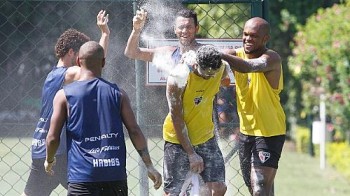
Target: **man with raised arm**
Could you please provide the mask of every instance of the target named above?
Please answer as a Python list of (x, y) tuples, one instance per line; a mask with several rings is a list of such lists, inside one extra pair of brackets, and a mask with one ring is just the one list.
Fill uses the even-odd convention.
[(142, 9), (137, 11), (133, 19), (133, 29), (128, 40), (127, 45), (124, 52), (126, 56), (133, 59), (142, 60), (148, 62), (152, 62), (154, 59), (155, 53), (159, 52), (162, 53), (171, 53), (174, 65), (178, 63), (181, 58), (182, 54), (191, 50), (196, 50), (201, 45), (196, 40), (196, 35), (199, 29), (197, 18), (197, 14), (193, 10), (185, 9), (180, 10), (175, 16), (174, 31), (178, 39), (178, 46), (165, 46), (154, 48), (143, 48), (139, 47), (140, 37), (143, 28), (147, 17), (147, 12)]
[[(80, 47), (91, 38), (75, 29), (68, 29), (60, 35), (55, 46), (55, 53), (59, 63), (53, 67), (52, 71), (48, 74), (43, 86), (42, 93), (42, 101), (40, 117), (33, 135), (31, 150), (32, 161), (30, 173), (22, 196), (50, 195), (53, 190), (60, 184), (67, 189), (67, 168), (66, 164), (67, 160), (65, 138), (65, 134), (62, 134), (61, 139), (61, 144), (56, 155), (56, 167), (58, 168), (55, 176), (51, 176), (47, 175), (44, 169), (44, 165), (46, 154), (46, 137), (49, 129), (53, 106), (53, 99), (57, 91), (62, 88), (63, 85), (68, 84), (79, 78), (80, 74), (80, 67), (75, 65), (77, 55)], [(108, 14), (102, 9), (97, 16), (97, 24), (101, 32), (100, 44), (104, 49), (107, 55), (110, 31), (108, 25)]]

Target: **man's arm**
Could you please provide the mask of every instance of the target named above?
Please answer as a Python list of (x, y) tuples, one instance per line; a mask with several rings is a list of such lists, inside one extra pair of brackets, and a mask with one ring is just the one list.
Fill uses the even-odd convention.
[[(109, 41), (110, 32), (107, 22), (108, 24), (108, 19), (109, 15), (108, 14), (107, 15), (105, 10), (102, 10), (98, 13), (97, 18), (97, 24), (101, 31), (101, 37), (99, 43), (103, 48), (105, 57), (107, 56)], [(68, 68), (66, 73), (65, 75), (65, 79), (64, 84), (66, 85), (71, 83), (74, 81), (78, 80), (80, 77), (80, 67), (78, 66), (73, 66)]]
[(200, 173), (203, 171), (204, 167), (203, 159), (195, 152), (188, 136), (188, 132), (185, 125), (183, 114), (183, 106), (182, 99), (185, 87), (186, 86), (180, 87), (177, 85), (176, 80), (172, 75), (168, 76), (166, 91), (166, 94), (170, 113), (173, 124), (177, 137), (177, 138), (185, 151), (188, 154), (190, 163), (190, 169), (194, 172)]
[(147, 11), (146, 13), (143, 9), (137, 11), (135, 16), (133, 18), (133, 29), (128, 39), (126, 47), (124, 53), (124, 55), (128, 57), (128, 58), (140, 60), (148, 62), (152, 62), (154, 57), (155, 53), (160, 52), (158, 53), (164, 54), (168, 52), (172, 52), (174, 51), (176, 47), (172, 46), (165, 46), (153, 48), (143, 48), (139, 47), (140, 38), (141, 32), (144, 26), (147, 16)]
[(223, 50), (219, 50), (223, 53), (228, 54), (236, 56), (236, 50), (234, 49), (221, 49)]
[(279, 85), (279, 80), (281, 76), (282, 71), (281, 66), (281, 59), (279, 55), (279, 54), (272, 50), (268, 50), (258, 58), (250, 59), (246, 59), (246, 60), (239, 57), (224, 53), (222, 53), (222, 59), (228, 62), (232, 70), (243, 73), (259, 72), (263, 72), (264, 73), (266, 78), (269, 82), (272, 88), (277, 89)]
[(46, 140), (46, 152), (45, 171), (52, 175), (53, 174), (52, 167), (54, 165), (55, 155), (57, 150), (60, 143), (60, 137), (62, 129), (67, 118), (67, 105), (65, 95), (63, 90), (61, 88), (61, 90), (57, 92), (53, 101), (53, 112), (50, 123), (50, 127)]
[(127, 45), (124, 52), (125, 55), (130, 58), (135, 59), (151, 62), (153, 58), (154, 51), (153, 49), (141, 48), (139, 47), (140, 35), (145, 23), (147, 16), (147, 12), (142, 9), (136, 11), (136, 15), (133, 18), (133, 29), (131, 33), (127, 42)]
[(160, 173), (154, 168), (148, 149), (146, 140), (137, 122), (130, 104), (130, 101), (125, 91), (121, 90), (121, 114), (122, 120), (127, 130), (131, 140), (135, 148), (139, 154), (145, 164), (148, 171), (148, 175), (150, 179), (154, 182), (154, 188), (157, 189), (161, 186), (162, 182), (162, 178)]
[(278, 54), (272, 50), (268, 50), (268, 51), (261, 55), (260, 57), (252, 59), (243, 59), (239, 57), (226, 53), (222, 53), (222, 59), (228, 62), (231, 68), (232, 69), (236, 71), (244, 73), (257, 72), (266, 72), (271, 71), (278, 68), (280, 66), (281, 60)]
[(97, 24), (101, 31), (101, 37), (99, 43), (103, 48), (104, 49), (105, 57), (107, 56), (108, 48), (109, 44), (109, 40), (110, 30), (107, 23), (108, 23), (109, 15), (105, 13), (107, 12), (104, 10), (102, 10), (98, 13), (97, 18)]

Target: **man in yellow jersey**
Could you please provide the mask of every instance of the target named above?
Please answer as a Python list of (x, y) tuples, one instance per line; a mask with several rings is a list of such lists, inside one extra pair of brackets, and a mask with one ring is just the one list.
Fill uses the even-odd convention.
[(236, 81), (237, 104), (240, 121), (239, 154), (241, 168), (245, 182), (248, 187), (251, 194), (262, 196), (274, 195), (273, 190), (273, 185), (278, 166), (279, 160), (285, 140), (286, 127), (285, 120), (285, 115), (281, 104), (279, 95), (283, 88), (283, 79), (281, 59), (278, 53), (265, 47), (270, 37), (269, 33), (270, 29), (269, 23), (266, 20), (256, 17), (246, 21), (243, 32), (243, 48), (232, 50), (228, 50), (222, 53), (222, 59), (227, 61), (234, 72)]
[[(185, 173), (191, 170), (200, 174), (203, 168), (207, 168), (202, 174), (207, 176), (203, 180), (210, 180), (207, 175), (213, 176), (214, 181), (208, 181), (208, 185), (212, 189), (213, 195), (222, 195), (226, 192), (225, 177), (224, 163), (221, 153), (214, 138), (214, 126), (212, 122), (213, 101), (214, 95), (218, 92), (221, 79), (221, 75), (227, 75), (221, 73), (224, 66), (221, 66), (221, 58), (219, 65), (203, 65), (204, 68), (208, 68), (208, 70), (201, 70), (199, 65), (193, 65), (189, 78), (194, 84), (205, 89), (193, 90), (192, 100), (188, 102), (194, 108), (205, 108), (202, 110), (197, 109), (192, 113), (186, 113), (189, 117), (205, 114), (202, 119), (195, 119), (191, 121), (191, 127), (196, 126), (196, 134), (190, 142), (189, 135), (183, 136), (182, 128), (177, 129), (181, 135), (176, 135), (174, 127), (185, 126), (183, 109), (188, 105), (183, 107), (182, 101), (185, 88), (189, 89), (190, 87), (181, 85), (171, 83), (176, 77), (170, 76), (170, 80), (167, 85), (167, 95), (169, 104), (170, 112), (164, 125), (165, 141), (165, 154), (164, 171), (165, 177), (164, 190), (166, 195), (179, 195), (187, 173)], [(193, 10), (185, 9), (180, 10), (175, 14), (174, 31), (178, 40), (177, 46), (164, 46), (153, 48), (145, 48), (139, 47), (141, 33), (147, 18), (147, 11), (142, 9), (137, 11), (133, 19), (133, 29), (129, 37), (124, 53), (129, 58), (150, 62), (154, 61), (157, 53), (165, 54), (169, 53), (173, 64), (177, 65), (185, 53), (196, 50), (202, 45), (196, 41), (196, 35), (199, 29), (197, 15)], [(212, 170), (203, 165), (203, 160), (201, 156), (194, 152), (195, 146), (200, 145), (205, 145), (197, 148), (216, 147), (210, 153), (214, 154), (213, 159), (208, 162), (217, 161)], [(211, 94), (202, 95), (209, 87), (204, 85), (209, 81), (213, 86)], [(172, 117), (176, 118), (174, 126), (171, 120)], [(183, 72), (182, 66), (179, 66), (178, 72)], [(191, 167), (190, 168), (189, 155), (191, 155)], [(208, 81), (199, 84), (196, 83), (200, 81)], [(177, 172), (181, 165), (181, 172)], [(215, 62), (213, 58), (209, 62)], [(215, 70), (211, 66), (217, 66)], [(186, 90), (187, 94), (192, 90)], [(200, 71), (205, 72), (200, 75)], [(175, 106), (171, 103), (177, 103)], [(218, 84), (216, 80), (220, 80)], [(180, 124), (176, 123), (180, 120)], [(202, 135), (198, 134), (202, 131)], [(171, 151), (174, 147), (175, 151)], [(172, 163), (169, 161), (177, 161)], [(196, 88), (192, 85), (191, 88)], [(215, 73), (220, 71), (217, 75)], [(167, 131), (168, 129), (173, 131)], [(190, 98), (185, 99), (190, 100)]]
[(198, 50), (195, 55), (193, 63), (182, 63), (188, 65), (183, 66), (180, 70), (189, 69), (189, 73), (185, 76), (185, 81), (182, 85), (177, 79), (176, 72), (168, 77), (166, 91), (167, 101), (168, 99), (169, 112), (163, 124), (163, 137), (165, 141), (163, 170), (164, 174), (164, 187), (165, 195), (178, 196), (189, 172), (199, 173), (206, 185), (207, 191), (206, 195), (224, 195), (227, 188), (225, 184), (225, 169), (223, 157), (216, 140), (214, 136), (214, 125), (212, 119), (214, 97), (218, 93), (222, 78), (225, 77), (225, 66), (223, 66), (219, 51), (213, 46), (201, 46)]

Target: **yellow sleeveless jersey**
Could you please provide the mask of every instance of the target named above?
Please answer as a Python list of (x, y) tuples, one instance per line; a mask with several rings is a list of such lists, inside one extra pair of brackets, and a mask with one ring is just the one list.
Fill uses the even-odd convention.
[[(240, 130), (243, 134), (255, 136), (262, 136), (267, 137), (286, 134), (285, 114), (281, 105), (279, 95), (283, 88), (283, 73), (280, 77), (278, 89), (272, 89), (263, 72), (255, 73), (243, 73), (235, 72), (237, 105), (240, 122)], [(236, 50), (237, 56), (244, 59), (248, 59), (242, 47), (241, 49)]]
[[(216, 94), (219, 90), (220, 85), (225, 66), (221, 66), (220, 71), (213, 77), (207, 80), (195, 74), (191, 71), (188, 77), (186, 86), (184, 91), (183, 98), (183, 117), (187, 128), (190, 141), (192, 145), (196, 145), (204, 143), (214, 136), (214, 124), (212, 119), (213, 107), (213, 101)], [(164, 140), (173, 143), (179, 144), (170, 114), (170, 112), (165, 119), (163, 126), (163, 136)]]

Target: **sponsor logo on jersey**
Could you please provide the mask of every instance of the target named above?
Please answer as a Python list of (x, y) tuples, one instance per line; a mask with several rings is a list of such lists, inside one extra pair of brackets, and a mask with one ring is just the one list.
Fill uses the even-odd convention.
[(118, 133), (107, 133), (109, 134), (105, 134), (95, 137), (88, 137), (83, 140), (86, 142), (90, 141), (92, 142), (96, 141), (100, 141), (104, 139), (116, 138), (118, 137)]
[(120, 166), (120, 163), (119, 158), (112, 158), (108, 159), (93, 159), (93, 163), (92, 161), (93, 167), (109, 167)]
[(93, 154), (96, 153), (100, 153), (110, 151), (115, 151), (120, 149), (120, 146), (103, 146), (99, 148), (93, 148), (89, 150), (89, 153)]
[(200, 97), (196, 97), (194, 100), (194, 104), (197, 105), (202, 101), (202, 96)]

